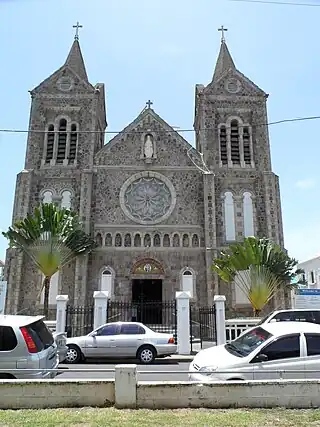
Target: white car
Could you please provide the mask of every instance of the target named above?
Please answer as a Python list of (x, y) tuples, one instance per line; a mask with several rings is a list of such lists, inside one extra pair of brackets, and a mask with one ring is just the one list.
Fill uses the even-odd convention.
[(65, 363), (78, 363), (88, 358), (94, 358), (103, 359), (108, 358), (113, 359), (136, 358), (143, 364), (152, 363), (156, 357), (165, 357), (177, 353), (177, 347), (173, 335), (164, 333), (157, 333), (147, 327), (141, 323), (135, 322), (116, 322), (103, 325), (92, 332), (85, 336), (70, 338), (66, 339), (68, 348), (65, 359)]
[[(202, 382), (213, 381), (244, 380), (282, 379), (289, 379), (320, 378), (320, 325), (304, 322), (275, 322), (261, 325), (251, 329), (229, 343), (213, 347), (200, 351), (195, 357), (189, 368), (189, 380)], [(307, 372), (313, 370), (318, 372)]]

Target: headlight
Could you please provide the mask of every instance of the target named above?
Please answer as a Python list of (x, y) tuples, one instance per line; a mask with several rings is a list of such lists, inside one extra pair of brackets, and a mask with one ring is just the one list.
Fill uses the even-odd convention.
[(200, 368), (199, 372), (204, 375), (210, 375), (215, 371), (217, 370), (217, 366), (207, 366), (209, 367), (204, 367)]

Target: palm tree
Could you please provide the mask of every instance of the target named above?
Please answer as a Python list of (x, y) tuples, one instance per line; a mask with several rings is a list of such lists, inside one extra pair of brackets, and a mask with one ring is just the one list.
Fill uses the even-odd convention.
[(58, 208), (53, 203), (41, 205), (35, 209), (33, 215), (28, 214), (26, 218), (17, 222), (5, 232), (2, 233), (9, 241), (10, 248), (17, 248), (28, 256), (43, 274), (44, 278), (39, 293), (39, 298), (44, 288), (44, 316), (48, 317), (48, 310), (50, 283), (53, 275), (65, 265), (77, 257), (83, 255), (90, 253), (96, 246), (95, 241), (82, 229), (77, 214), (65, 208)]
[(298, 261), (288, 256), (286, 252), (266, 238), (259, 239), (254, 237), (247, 237), (244, 241), (230, 245), (226, 250), (221, 252), (221, 257), (213, 260), (213, 264), (212, 268), (219, 276), (224, 281), (228, 283), (235, 282), (240, 288), (249, 300), (253, 308), (255, 315), (259, 314), (262, 309), (276, 294), (280, 289), (289, 289), (303, 282), (300, 280), (295, 280), (304, 271), (296, 268)]

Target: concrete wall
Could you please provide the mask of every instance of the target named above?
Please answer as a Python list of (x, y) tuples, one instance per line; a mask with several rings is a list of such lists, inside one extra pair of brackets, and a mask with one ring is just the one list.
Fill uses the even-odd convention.
[(10, 381), (0, 381), (0, 409), (40, 409), (70, 407), (102, 407), (113, 406), (115, 402), (114, 380), (97, 380), (91, 381), (61, 380), (16, 380)]
[[(122, 368), (122, 373), (116, 371), (116, 383), (112, 380), (86, 380), (82, 381), (64, 380), (0, 381), (0, 409), (38, 409), (72, 407), (108, 407), (114, 405), (119, 408), (143, 408), (158, 409), (189, 408), (269, 408), (282, 407), (299, 409), (320, 407), (320, 380), (285, 380), (271, 381), (231, 382), (204, 384), (185, 382), (135, 382), (136, 376), (130, 374), (129, 370)], [(118, 375), (124, 375), (121, 379)]]
[(137, 407), (154, 409), (193, 408), (238, 408), (242, 407), (255, 408), (267, 408), (282, 407), (299, 409), (316, 407), (320, 407), (320, 381), (295, 381), (297, 380), (287, 381), (280, 380), (269, 382), (265, 381), (257, 382), (232, 382), (209, 384), (198, 384), (186, 382), (172, 383), (168, 382), (146, 383), (138, 383), (137, 390)]

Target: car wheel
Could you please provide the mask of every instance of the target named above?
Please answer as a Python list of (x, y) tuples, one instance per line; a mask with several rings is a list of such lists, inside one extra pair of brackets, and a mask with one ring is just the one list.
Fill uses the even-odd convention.
[(74, 364), (79, 363), (82, 358), (82, 354), (80, 348), (75, 345), (69, 345), (68, 348), (64, 362), (68, 364)]
[(152, 363), (155, 359), (156, 355), (156, 351), (153, 347), (149, 346), (146, 346), (142, 347), (138, 350), (137, 357), (139, 359), (140, 363), (147, 364), (148, 364)]

